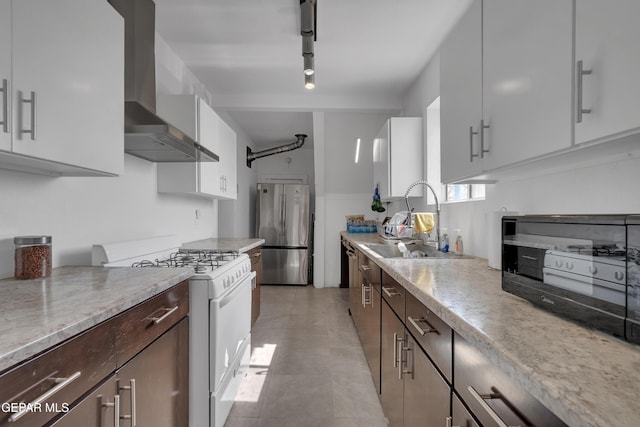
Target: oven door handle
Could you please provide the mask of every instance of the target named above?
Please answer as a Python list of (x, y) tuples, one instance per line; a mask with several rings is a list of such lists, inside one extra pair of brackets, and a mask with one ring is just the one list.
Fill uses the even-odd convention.
[(220, 301), (220, 308), (224, 307), (227, 304), (241, 291), (242, 287), (248, 283), (251, 287), (251, 280), (256, 277), (256, 272), (252, 271), (249, 275), (244, 277), (236, 287), (227, 295)]

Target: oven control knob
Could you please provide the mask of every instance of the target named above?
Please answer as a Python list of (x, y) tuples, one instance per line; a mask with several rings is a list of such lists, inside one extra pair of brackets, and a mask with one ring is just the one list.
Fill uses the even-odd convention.
[(562, 261), (560, 260), (556, 260), (555, 263), (556, 267), (558, 267), (558, 268), (562, 267)]
[(622, 281), (624, 278), (624, 273), (620, 271), (616, 271), (615, 274), (615, 279), (619, 281)]
[(569, 270), (573, 270), (574, 266), (574, 263), (570, 261), (568, 261), (566, 266), (567, 266), (568, 271)]
[(589, 268), (589, 272), (592, 274), (597, 274), (598, 270), (596, 266), (594, 265), (590, 265)]

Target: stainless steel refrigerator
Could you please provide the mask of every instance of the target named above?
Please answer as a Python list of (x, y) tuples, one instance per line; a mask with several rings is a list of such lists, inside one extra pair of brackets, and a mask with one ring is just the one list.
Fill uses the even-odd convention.
[(310, 224), (309, 191), (308, 185), (296, 184), (285, 184), (257, 183), (256, 222), (257, 236), (266, 240), (262, 250), (263, 262), (263, 269), (262, 284), (305, 285), (309, 283), (310, 241)]

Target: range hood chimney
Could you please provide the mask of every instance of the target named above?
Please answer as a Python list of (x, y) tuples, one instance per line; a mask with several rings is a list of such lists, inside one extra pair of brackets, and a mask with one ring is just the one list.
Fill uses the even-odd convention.
[(178, 162), (219, 161), (217, 155), (194, 141), (181, 131), (156, 115), (155, 47), (155, 5), (153, 0), (107, 0), (123, 16), (125, 23), (125, 152), (153, 162)]
[(276, 147), (260, 151), (254, 153), (250, 147), (247, 147), (247, 158), (246, 165), (250, 168), (253, 161), (259, 158), (294, 150), (302, 147), (307, 136), (306, 134), (295, 134), (297, 140), (291, 143)]

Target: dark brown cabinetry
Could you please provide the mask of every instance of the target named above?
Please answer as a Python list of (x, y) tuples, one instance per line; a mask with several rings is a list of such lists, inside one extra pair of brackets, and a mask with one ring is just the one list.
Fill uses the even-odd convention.
[[(443, 426), (449, 414), (450, 398), (450, 385), (441, 374), (442, 371), (451, 371), (451, 329), (420, 303), (384, 271), (382, 277), (382, 318), (381, 395), (381, 402), (386, 416), (393, 427)], [(443, 366), (436, 365), (434, 360), (442, 360)], [(432, 352), (437, 355), (435, 359), (430, 358)], [(446, 346), (448, 342), (448, 352)]]
[(251, 322), (252, 328), (260, 315), (260, 287), (262, 275), (262, 245), (247, 251), (247, 253), (251, 261), (251, 268), (256, 274), (254, 285), (252, 289), (252, 299)]
[(381, 302), (380, 287), (381, 272), (380, 268), (362, 253), (358, 253), (359, 285), (359, 290), (354, 296), (360, 295), (360, 299), (357, 305), (356, 314), (354, 320), (366, 358), (370, 368), (376, 390), (380, 393), (380, 306)]
[(25, 426), (43, 425), (68, 426), (111, 426), (118, 425), (188, 426), (188, 363), (189, 331), (187, 314), (189, 310), (188, 285), (186, 281), (162, 293), (16, 367), (0, 375), (0, 401), (5, 402), (41, 402), (41, 411), (32, 406), (24, 415), (16, 411), (1, 411), (0, 425)]
[(520, 425), (554, 427), (566, 425), (528, 393), (508, 378), (483, 354), (476, 348), (457, 334), (454, 334), (454, 368), (455, 372), (454, 383), (455, 392), (479, 421), (482, 426), (489, 427), (504, 425)]
[(4, 405), (23, 402), (33, 404), (20, 411), (18, 407), (4, 407), (0, 414), (0, 425), (23, 426), (41, 425), (69, 409), (69, 405), (113, 372), (116, 368), (115, 333), (116, 327), (115, 322), (108, 321), (89, 330), (47, 351), (39, 356), (12, 369), (0, 376), (0, 402)]

